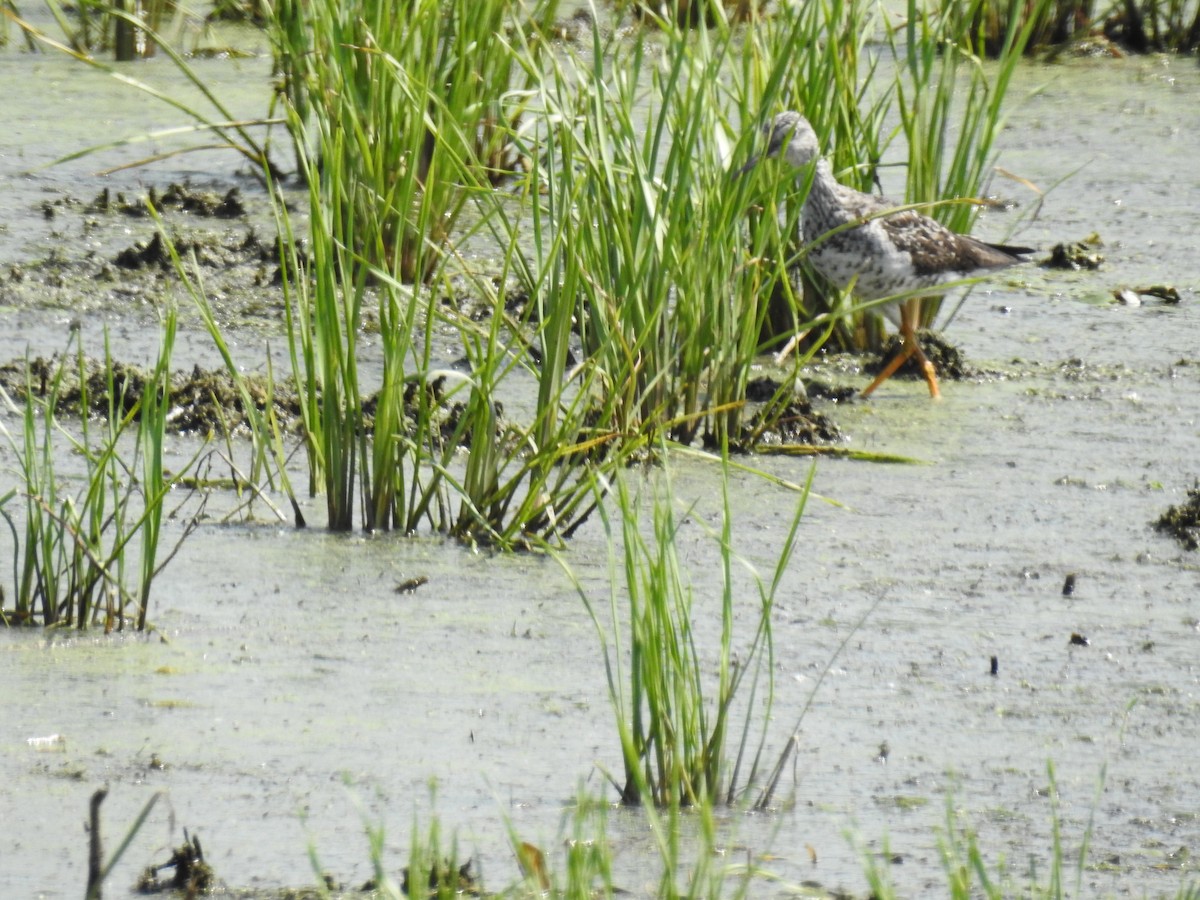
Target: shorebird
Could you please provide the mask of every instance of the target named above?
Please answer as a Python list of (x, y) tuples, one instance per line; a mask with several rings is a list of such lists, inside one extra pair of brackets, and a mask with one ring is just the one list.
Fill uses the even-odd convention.
[[(863, 193), (838, 183), (828, 160), (821, 156), (817, 135), (806, 119), (792, 110), (777, 114), (765, 130), (769, 143), (763, 157), (777, 156), (781, 151), (790, 165), (801, 170), (817, 162), (802, 214), (802, 235), (812, 267), (842, 291), (850, 289), (864, 302), (906, 294), (910, 299), (884, 304), (883, 313), (896, 325), (903, 340), (903, 348), (862, 393), (865, 398), (896, 372), (911, 355), (917, 356), (933, 399), (940, 397), (935, 369), (920, 347), (915, 336), (920, 298), (913, 293), (1023, 262), (1032, 249), (987, 243), (956, 233), (914, 209), (903, 209), (885, 198)], [(755, 165), (761, 157), (755, 157), (742, 168), (743, 172)]]

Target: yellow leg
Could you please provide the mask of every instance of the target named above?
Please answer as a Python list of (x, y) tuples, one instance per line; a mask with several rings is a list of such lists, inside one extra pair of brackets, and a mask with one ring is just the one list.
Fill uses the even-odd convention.
[(900, 330), (903, 343), (903, 348), (862, 393), (861, 397), (866, 397), (892, 376), (911, 356), (916, 355), (933, 399), (940, 399), (940, 392), (934, 367), (920, 348), (915, 333), (915, 326), (919, 317), (919, 298), (915, 298), (904, 303), (901, 307), (901, 326)]
[(912, 341), (914, 351), (922, 368), (925, 379), (929, 388), (931, 399), (935, 400), (939, 400), (941, 396), (935, 368), (931, 361), (930, 362), (919, 346), (915, 334), (912, 334), (910, 338)]
[(914, 348), (913, 342), (904, 336), (902, 349), (876, 377), (868, 387), (862, 391), (861, 396), (866, 398), (884, 382), (890, 378), (907, 360), (913, 354)]

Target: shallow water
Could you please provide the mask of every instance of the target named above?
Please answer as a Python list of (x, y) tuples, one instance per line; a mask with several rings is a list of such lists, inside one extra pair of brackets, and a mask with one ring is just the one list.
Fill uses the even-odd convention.
[[(1100, 232), (1108, 262), (1098, 274), (1025, 270), (975, 291), (947, 333), (988, 377), (944, 386), (944, 402), (929, 404), (920, 383), (891, 381), (871, 400), (832, 411), (854, 447), (912, 455), (928, 466), (819, 462), (814, 490), (841, 506), (811, 500), (775, 618), (777, 704), (770, 745), (778, 753), (831, 655), (861, 620), (803, 718), (795, 777), (780, 790), (786, 808), (770, 815), (731, 815), (722, 825), (732, 863), (758, 853), (791, 884), (807, 878), (865, 895), (863, 851), (892, 853), (882, 864), (907, 897), (945, 891), (935, 836), (949, 795), (990, 860), (1045, 872), (1054, 813), (1047, 764), (1053, 761), (1064, 848), (1070, 860), (1094, 821), (1082, 894), (1171, 892), (1196, 871), (1200, 777), (1194, 763), (1200, 700), (1200, 565), (1148, 525), (1196, 479), (1200, 369), (1193, 214), (1200, 196), (1195, 160), (1200, 79), (1193, 61), (1123, 60), (1025, 69), (1015, 90), (1000, 165), (1045, 186), (1083, 166), (1015, 237), (1042, 247)], [(219, 876), (232, 887), (311, 884), (308, 843), (338, 880), (357, 885), (370, 875), (362, 818), (387, 824), (389, 862), (402, 866), (413, 816), (435, 808), (495, 889), (517, 877), (503, 822), (556, 856), (562, 819), (583, 780), (595, 794), (619, 761), (596, 635), (560, 567), (543, 557), (482, 555), (439, 542), (210, 524), (190, 539), (158, 585), (151, 611), (160, 633), (147, 638), (0, 633), (0, 678), (7, 689), (0, 750), (7, 777), (0, 804), (0, 884), (6, 897), (78, 896), (86, 865), (84, 820), (91, 791), (109, 785), (104, 814), (110, 847), (153, 791), (169, 792), (107, 886), (119, 898), (143, 865), (163, 861), (185, 827), (198, 834)], [(0, 54), (0, 90), (12, 97), (27, 78), (46, 86), (38, 101), (0, 141), (0, 265), (23, 262), (44, 248), (43, 198), (99, 191), (88, 161), (23, 177), (19, 171), (77, 147), (88, 129), (78, 105), (104, 95), (106, 121), (148, 128), (144, 101), (103, 93), (73, 66)], [(738, 476), (734, 499), (738, 549), (766, 571), (789, 523), (793, 497), (749, 476)], [(716, 556), (701, 527), (684, 526), (679, 547), (697, 588), (696, 629), (702, 646), (715, 647)], [(637, 814), (609, 817), (620, 885), (639, 893), (654, 884), (654, 856)], [(58, 350), (71, 310), (4, 310), (6, 355)], [(606, 545), (595, 521), (571, 545), (568, 562), (602, 603), (607, 591)], [(152, 312), (102, 310), (83, 324), (92, 335), (105, 323), (129, 353), (152, 353)], [(186, 173), (227, 184), (239, 164), (215, 155), (212, 170), (181, 159), (106, 180), (162, 185)], [(681, 458), (673, 471), (680, 497), (702, 497), (697, 515), (717, 521), (716, 472)], [(1113, 287), (1172, 282), (1184, 296), (1179, 306), (1109, 304)], [(808, 473), (808, 461), (767, 457), (754, 462), (794, 481)], [(261, 62), (235, 66), (230, 82), (268, 78)], [(980, 233), (1001, 236), (1011, 219), (991, 213)], [(205, 356), (205, 338), (187, 335), (182, 356)], [(413, 594), (396, 594), (396, 585), (418, 575), (430, 580)], [(751, 623), (753, 592), (746, 581), (744, 625)], [(752, 893), (775, 896), (780, 887), (761, 881)], [(48, 748), (28, 740), (61, 734)]]

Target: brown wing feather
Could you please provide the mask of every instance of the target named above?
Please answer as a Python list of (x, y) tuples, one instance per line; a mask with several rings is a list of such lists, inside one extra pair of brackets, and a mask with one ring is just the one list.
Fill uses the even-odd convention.
[(1021, 262), (1021, 256), (1031, 253), (1033, 249), (990, 244), (953, 232), (933, 219), (915, 210), (905, 210), (888, 214), (899, 205), (887, 198), (861, 192), (837, 183), (835, 189), (839, 205), (849, 218), (878, 220), (889, 238), (898, 249), (910, 255), (917, 276), (935, 275), (948, 272), (966, 273), (982, 269), (1001, 268)]
[(1010, 248), (984, 243), (969, 236), (957, 234), (934, 220), (913, 210), (907, 210), (881, 219), (881, 223), (889, 238), (897, 248), (910, 254), (915, 272), (919, 275), (932, 275), (945, 272), (967, 273), (982, 269), (1002, 268), (1021, 262), (1020, 253), (1026, 248)]

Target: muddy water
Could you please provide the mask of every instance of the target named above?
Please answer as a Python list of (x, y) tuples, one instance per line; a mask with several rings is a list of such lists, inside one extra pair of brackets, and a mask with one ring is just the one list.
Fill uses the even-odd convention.
[[(1014, 875), (1046, 868), (1055, 800), (1068, 858), (1094, 822), (1082, 894), (1163, 894), (1198, 876), (1200, 773), (1193, 760), (1200, 719), (1200, 566), (1147, 524), (1199, 476), (1200, 348), (1194, 230), (1200, 77), (1191, 61), (1126, 60), (1023, 71), (1000, 163), (1043, 186), (1080, 169), (1015, 237), (1038, 247), (1099, 232), (1108, 262), (1098, 274), (1023, 271), (975, 292), (948, 332), (985, 376), (944, 386), (945, 402), (930, 405), (920, 384), (891, 381), (874, 399), (832, 411), (854, 446), (911, 455), (929, 464), (906, 467), (820, 462), (815, 490), (842, 505), (811, 502), (775, 620), (778, 698), (770, 745), (778, 752), (829, 659), (860, 621), (803, 719), (796, 768), (773, 815), (729, 815), (721, 829), (730, 862), (758, 854), (789, 883), (810, 879), (865, 895), (864, 854), (870, 854), (909, 897), (943, 892), (936, 836), (949, 797), (991, 861), (1004, 857)], [(308, 843), (340, 882), (358, 884), (370, 875), (362, 820), (385, 823), (390, 863), (401, 866), (413, 816), (435, 809), (495, 889), (517, 877), (503, 824), (557, 854), (560, 823), (581, 781), (595, 794), (618, 761), (596, 637), (557, 564), (531, 556), (493, 557), (434, 542), (303, 533), (265, 522), (251, 526), (207, 525), (187, 543), (154, 595), (152, 638), (0, 633), (0, 752), (7, 778), (0, 802), (0, 886), (5, 896), (77, 896), (84, 877), (84, 810), (98, 785), (111, 788), (104, 808), (110, 845), (156, 790), (168, 793), (112, 878), (107, 895), (121, 897), (141, 866), (163, 861), (185, 827), (199, 835), (218, 874), (234, 887), (311, 884)], [(90, 161), (26, 176), (20, 171), (80, 146), (80, 103), (129, 129), (178, 120), (124, 94), (105, 94), (76, 68), (9, 55), (0, 60), (0, 87), (8, 98), (33, 79), (46, 90), (0, 139), (1, 262), (7, 267), (45, 254), (44, 198), (93, 194), (105, 183), (160, 185), (187, 175), (221, 185), (239, 177), (229, 157), (186, 158), (99, 180)], [(735, 496), (739, 549), (765, 571), (789, 521), (791, 498), (759, 481), (739, 476)], [(58, 349), (71, 308), (5, 309), (4, 350), (11, 355)], [(697, 630), (703, 646), (715, 647), (715, 553), (700, 527), (685, 526), (679, 548), (697, 587)], [(621, 886), (642, 894), (654, 884), (654, 857), (637, 816), (609, 818)], [(107, 307), (85, 318), (85, 331), (108, 324), (120, 345), (148, 355), (153, 311)], [(571, 545), (570, 563), (599, 600), (607, 592), (606, 547), (594, 522)], [(716, 521), (715, 472), (680, 460), (674, 478), (680, 496), (701, 498), (698, 515)], [(1167, 282), (1181, 290), (1180, 306), (1110, 304), (1112, 288)], [(766, 457), (760, 465), (796, 481), (807, 462)], [(266, 83), (262, 62), (235, 67), (230, 81)], [(979, 230), (1000, 237), (1013, 219), (992, 213)], [(187, 335), (184, 353), (206, 354), (203, 337)], [(419, 575), (430, 581), (409, 595), (395, 587)], [(777, 896), (779, 885), (760, 882), (754, 895)]]

